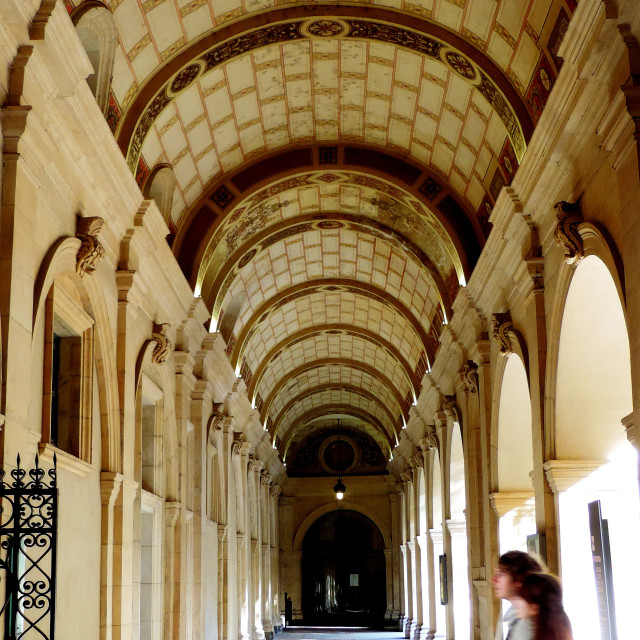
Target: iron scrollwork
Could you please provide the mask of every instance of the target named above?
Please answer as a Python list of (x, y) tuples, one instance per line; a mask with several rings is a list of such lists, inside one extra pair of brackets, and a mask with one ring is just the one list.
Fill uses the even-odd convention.
[(17, 468), (10, 470), (11, 479), (5, 480), (5, 471), (0, 468), (0, 569), (5, 587), (0, 607), (0, 623), (3, 627), (5, 640), (36, 639), (54, 640), (57, 522), (57, 495), (55, 457), (53, 468), (46, 471), (39, 467), (37, 454), (34, 468), (28, 470), (20, 468), (20, 455), (17, 456)]

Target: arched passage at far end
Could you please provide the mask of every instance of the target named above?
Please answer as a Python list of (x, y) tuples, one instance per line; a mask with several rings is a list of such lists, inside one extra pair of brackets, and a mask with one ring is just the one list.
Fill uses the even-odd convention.
[[(295, 534), (293, 544), (293, 551), (301, 551), (305, 536), (311, 526), (320, 518), (330, 512), (336, 510), (336, 506), (335, 499), (311, 512), (303, 521), (298, 528)], [(341, 504), (341, 509), (355, 511), (369, 518), (381, 533), (384, 543), (385, 549), (391, 548), (391, 537), (388, 528), (375, 512), (360, 504), (344, 500)]]

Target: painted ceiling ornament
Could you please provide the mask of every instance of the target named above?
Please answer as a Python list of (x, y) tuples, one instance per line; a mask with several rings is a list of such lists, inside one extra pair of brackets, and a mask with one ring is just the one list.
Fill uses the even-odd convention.
[(81, 278), (94, 272), (98, 263), (105, 254), (104, 248), (99, 241), (98, 236), (104, 225), (104, 218), (97, 217), (82, 217), (78, 219), (77, 225), (76, 236), (81, 242), (80, 250), (78, 250), (76, 262), (76, 272)]
[(312, 36), (324, 38), (333, 37), (344, 35), (347, 29), (346, 25), (341, 21), (329, 19), (322, 20), (317, 20), (309, 23), (303, 27), (303, 32), (305, 32)]
[(152, 362), (158, 364), (163, 364), (167, 359), (171, 351), (171, 344), (167, 334), (170, 326), (168, 323), (154, 323), (153, 326), (152, 337), (151, 341), (156, 343), (152, 355)]
[(473, 80), (478, 76), (471, 62), (463, 55), (455, 51), (447, 51), (444, 57), (453, 70), (463, 77), (469, 80)]
[(468, 393), (474, 394), (478, 392), (479, 379), (477, 371), (479, 366), (471, 360), (468, 360), (459, 371), (459, 374), (465, 389)]
[(568, 265), (576, 264), (584, 258), (584, 248), (582, 239), (580, 235), (578, 227), (584, 220), (578, 203), (571, 203), (564, 201), (559, 201), (554, 206), (558, 223), (554, 230), (554, 236), (556, 243), (564, 249), (564, 260)]
[(497, 341), (500, 355), (506, 356), (512, 353), (511, 337), (514, 335), (513, 323), (509, 312), (503, 313), (494, 313), (492, 316), (492, 331), (494, 339)]

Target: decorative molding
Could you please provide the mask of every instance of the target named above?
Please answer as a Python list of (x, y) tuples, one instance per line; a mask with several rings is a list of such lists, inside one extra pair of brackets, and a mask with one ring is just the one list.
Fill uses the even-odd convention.
[(554, 205), (558, 222), (554, 230), (554, 237), (558, 245), (564, 249), (564, 260), (568, 265), (577, 264), (584, 256), (584, 249), (583, 242), (578, 229), (579, 224), (583, 222), (583, 217), (579, 205), (577, 203), (571, 203), (563, 201), (559, 201)]
[(575, 461), (567, 460), (550, 460), (543, 464), (547, 480), (554, 494), (557, 494), (567, 490), (582, 480), (586, 478), (607, 462), (600, 460), (579, 460)]
[(458, 372), (461, 381), (466, 392), (473, 394), (477, 394), (479, 386), (478, 365), (471, 360), (468, 360)]
[(40, 7), (36, 13), (29, 27), (29, 38), (32, 40), (44, 40), (46, 27), (50, 17), (55, 7), (57, 0), (42, 0)]
[(625, 100), (628, 113), (633, 122), (634, 128), (633, 138), (636, 144), (636, 149), (640, 168), (640, 46), (636, 38), (633, 34), (629, 24), (619, 24), (618, 29), (627, 51), (627, 57), (630, 74), (624, 85), (621, 85), (621, 90)]
[(499, 353), (504, 356), (508, 355), (512, 353), (511, 336), (515, 337), (512, 320), (509, 312), (497, 313), (492, 314), (492, 332), (493, 338), (497, 341), (498, 345)]
[(153, 328), (151, 342), (156, 342), (152, 355), (152, 362), (158, 364), (162, 364), (165, 362), (171, 351), (171, 344), (167, 335), (170, 325), (167, 323), (154, 323)]
[(76, 237), (82, 242), (77, 254), (76, 265), (76, 272), (81, 278), (87, 275), (91, 275), (96, 269), (97, 265), (104, 255), (105, 251), (98, 238), (98, 235), (103, 227), (105, 222), (103, 218), (96, 216), (92, 217), (79, 217), (77, 222)]

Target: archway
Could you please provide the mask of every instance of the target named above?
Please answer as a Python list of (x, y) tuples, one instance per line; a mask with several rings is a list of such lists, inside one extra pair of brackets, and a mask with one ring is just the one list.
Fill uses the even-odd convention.
[(599, 499), (603, 516), (608, 522), (618, 637), (632, 637), (635, 632), (634, 595), (640, 564), (640, 553), (637, 542), (640, 537), (638, 517), (637, 452), (627, 440), (621, 422), (632, 410), (629, 342), (624, 314), (617, 287), (606, 265), (597, 257), (589, 256), (579, 264), (572, 279), (566, 299), (559, 340), (555, 416), (555, 459), (547, 463), (557, 497), (562, 574), (566, 607), (572, 621), (575, 637), (589, 637), (599, 625), (596, 585), (591, 555), (591, 535), (588, 513), (588, 504)]
[(492, 496), (495, 509), (499, 518), (499, 540), (501, 553), (514, 549), (527, 550), (527, 536), (536, 532), (534, 495), (530, 474), (533, 468), (532, 429), (531, 403), (527, 375), (523, 362), (519, 355), (514, 353), (508, 356), (503, 373), (498, 412), (497, 450), (498, 492)]
[(383, 626), (386, 607), (386, 573), (383, 535), (372, 520), (355, 511), (341, 509), (323, 515), (307, 530), (302, 547), (302, 607), (305, 624), (328, 626), (366, 626), (374, 628)]

